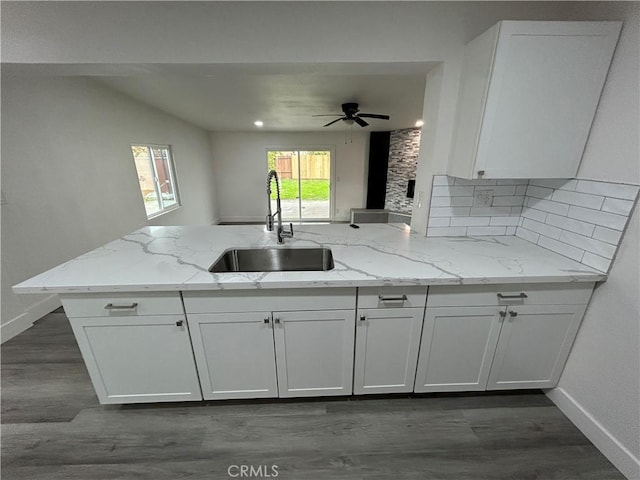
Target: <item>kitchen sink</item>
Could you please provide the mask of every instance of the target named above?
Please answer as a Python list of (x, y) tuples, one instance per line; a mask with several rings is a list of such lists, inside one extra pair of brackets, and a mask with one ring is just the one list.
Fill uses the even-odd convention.
[(224, 252), (209, 269), (210, 272), (218, 273), (227, 272), (263, 272), (286, 271), (326, 271), (334, 268), (333, 254), (329, 248), (267, 248), (243, 249), (230, 249)]

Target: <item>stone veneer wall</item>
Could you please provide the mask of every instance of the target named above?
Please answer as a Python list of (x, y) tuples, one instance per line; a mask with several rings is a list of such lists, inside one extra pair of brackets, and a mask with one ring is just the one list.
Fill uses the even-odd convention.
[(417, 128), (404, 129), (392, 131), (390, 137), (389, 157), (386, 188), (385, 209), (393, 211), (411, 214), (413, 203), (413, 198), (408, 198), (406, 195), (409, 180), (415, 179), (419, 150), (421, 130)]
[[(640, 186), (578, 179), (486, 180), (467, 180), (443, 176), (434, 176), (427, 237), (450, 236), (514, 235), (601, 271), (608, 271), (629, 219), (640, 190)], [(473, 206), (475, 192), (493, 189), (493, 198), (491, 207), (479, 207)]]

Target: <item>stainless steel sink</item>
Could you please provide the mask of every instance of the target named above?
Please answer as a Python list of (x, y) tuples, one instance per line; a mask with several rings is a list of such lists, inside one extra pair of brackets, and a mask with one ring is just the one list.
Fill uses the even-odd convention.
[(326, 271), (334, 268), (333, 254), (329, 248), (272, 248), (244, 249), (230, 249), (224, 252), (209, 269), (210, 272), (262, 272), (285, 271)]

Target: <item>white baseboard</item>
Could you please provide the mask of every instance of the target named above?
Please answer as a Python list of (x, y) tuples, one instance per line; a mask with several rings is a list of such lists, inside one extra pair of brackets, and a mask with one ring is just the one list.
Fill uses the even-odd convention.
[(61, 303), (57, 295), (50, 295), (44, 299), (28, 307), (26, 311), (22, 314), (5, 323), (0, 326), (0, 342), (3, 343), (21, 333), (31, 327), (35, 321), (41, 318), (61, 306)]
[(621, 443), (576, 400), (562, 388), (556, 388), (545, 392), (547, 396), (605, 456), (610, 461), (630, 480), (640, 480), (640, 459), (636, 456)]
[(219, 223), (248, 223), (265, 222), (266, 216), (227, 216), (219, 218)]

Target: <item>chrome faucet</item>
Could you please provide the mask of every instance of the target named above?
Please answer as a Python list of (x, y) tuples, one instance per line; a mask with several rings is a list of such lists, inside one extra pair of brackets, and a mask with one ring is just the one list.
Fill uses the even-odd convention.
[[(281, 203), (279, 179), (276, 170), (270, 170), (267, 176), (266, 182), (268, 202), (268, 213), (266, 217), (266, 226), (268, 231), (273, 231), (274, 223), (274, 215), (277, 215), (278, 226), (277, 229), (277, 244), (284, 244), (284, 237), (293, 237), (293, 230), (292, 223), (289, 224), (289, 231), (285, 230), (282, 226), (282, 220)], [(274, 177), (276, 184), (276, 205), (277, 209), (275, 213), (272, 213), (271, 206), (271, 184)]]

